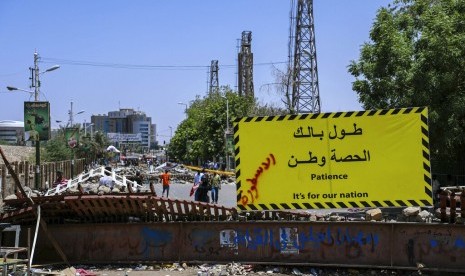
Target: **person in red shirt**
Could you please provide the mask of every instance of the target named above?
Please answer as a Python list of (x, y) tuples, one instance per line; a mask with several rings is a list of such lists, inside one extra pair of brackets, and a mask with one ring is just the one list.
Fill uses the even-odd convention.
[(165, 173), (164, 173), (159, 176), (161, 180), (163, 186), (162, 197), (164, 194), (166, 190), (166, 197), (169, 197), (169, 193), (170, 177), (170, 173), (169, 175), (168, 170), (165, 170)]
[(53, 184), (53, 188), (57, 188), (57, 187), (61, 188), (67, 185), (68, 181), (67, 179), (63, 177), (63, 172), (61, 171), (56, 171), (56, 175), (57, 177)]

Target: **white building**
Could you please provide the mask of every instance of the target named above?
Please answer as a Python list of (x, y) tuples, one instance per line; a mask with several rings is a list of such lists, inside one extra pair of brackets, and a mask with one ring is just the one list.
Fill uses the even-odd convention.
[(24, 122), (20, 121), (4, 120), (0, 122), (0, 141), (4, 141), (10, 144), (15, 145), (22, 145), (24, 142)]

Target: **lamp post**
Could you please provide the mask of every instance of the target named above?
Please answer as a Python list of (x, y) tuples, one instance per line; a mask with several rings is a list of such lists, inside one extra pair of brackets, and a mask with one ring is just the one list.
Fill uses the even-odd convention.
[(226, 120), (225, 139), (225, 151), (226, 165), (226, 169), (229, 170), (231, 166), (229, 151), (229, 145), (231, 138), (230, 136), (232, 135), (231, 130), (229, 126), (229, 101), (227, 97), (226, 96), (224, 97), (226, 100), (226, 106), (227, 110), (226, 115)]
[(187, 104), (182, 102), (178, 102), (179, 105), (184, 105), (185, 107), (185, 113), (187, 113), (188, 104), (187, 106)]
[(22, 89), (15, 87), (9, 86), (5, 87), (10, 91), (20, 91), (30, 93), (32, 95), (36, 93), (33, 91)]
[[(38, 64), (40, 58), (38, 53), (34, 51), (34, 67), (30, 67), (29, 69), (31, 73), (31, 84), (30, 88), (34, 87), (34, 91), (30, 91), (10, 86), (6, 86), (9, 91), (14, 91), (16, 90), (34, 94), (34, 101), (37, 102), (39, 101), (40, 87), (40, 81), (39, 79), (40, 75), (60, 68), (60, 65), (55, 65), (49, 68), (42, 72), (40, 72)], [(35, 181), (35, 188), (38, 189), (40, 185), (40, 179), (41, 175), (40, 166), (40, 136), (34, 141), (36, 152), (36, 158)]]
[[(70, 110), (68, 111), (69, 117), (69, 125), (72, 129), (74, 126), (73, 119), (75, 115), (77, 115), (81, 114), (85, 112), (86, 111), (82, 110), (76, 113), (74, 113), (73, 108), (73, 101), (71, 101), (70, 104)], [(73, 146), (72, 148), (72, 154), (73, 154), (71, 162), (71, 178), (75, 177), (74, 176), (75, 155), (75, 151)]]
[(93, 129), (94, 123), (92, 123), (88, 124), (84, 123), (84, 135), (87, 136), (87, 128), (89, 128), (90, 126), (91, 130), (91, 138), (92, 140), (93, 133)]
[(169, 162), (169, 150), (172, 137), (172, 127), (170, 126), (168, 126), (170, 130), (170, 138), (167, 148), (165, 149), (166, 153), (166, 160), (167, 158), (166, 162)]
[(85, 112), (85, 110), (82, 110), (76, 113), (73, 113), (73, 101), (71, 101), (70, 106), (70, 110), (68, 111), (69, 117), (69, 121), (70, 127), (73, 127), (73, 119), (75, 115), (77, 115), (81, 114)]

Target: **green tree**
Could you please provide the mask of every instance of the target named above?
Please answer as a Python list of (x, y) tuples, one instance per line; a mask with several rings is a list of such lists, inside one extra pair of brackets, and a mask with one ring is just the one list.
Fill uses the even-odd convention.
[(462, 161), (465, 151), (465, 1), (449, 0), (396, 0), (393, 5), (379, 10), (370, 33), (370, 40), (361, 47), (359, 61), (352, 61), (348, 68), (349, 72), (357, 79), (353, 82), (353, 87), (365, 109), (380, 109), (419, 106), (427, 106), (429, 110), (430, 142), (431, 156), (433, 164), (443, 164), (449, 168)]
[(63, 129), (60, 129), (58, 135), (46, 142), (42, 149), (41, 153), (42, 161), (47, 162), (53, 162), (58, 161), (69, 160), (72, 156), (72, 152), (65, 140), (64, 135)]
[(86, 158), (89, 160), (95, 160), (104, 157), (108, 157), (108, 152), (107, 154), (106, 149), (110, 144), (108, 139), (104, 133), (98, 131), (91, 137), (89, 134), (81, 136), (79, 147), (76, 148), (76, 158)]
[(175, 158), (177, 161), (198, 164), (208, 160), (218, 159), (225, 156), (225, 132), (227, 128), (227, 118), (231, 132), (233, 127), (233, 122), (235, 118), (247, 116), (282, 115), (285, 111), (279, 108), (271, 106), (258, 106), (255, 99), (247, 97), (241, 97), (227, 86), (219, 88), (221, 89), (217, 92), (209, 94), (203, 98), (198, 97), (191, 104), (187, 110), (187, 117), (178, 127), (172, 139), (168, 149), (169, 155)]
[(65, 138), (65, 129), (61, 128), (56, 136), (45, 143), (41, 152), (41, 159), (46, 162), (51, 162), (69, 160), (73, 158), (86, 158), (90, 161), (98, 158), (107, 157), (106, 149), (110, 143), (107, 138), (102, 132), (96, 132), (92, 138), (89, 134), (81, 136), (79, 144), (76, 148), (71, 149), (68, 145)]

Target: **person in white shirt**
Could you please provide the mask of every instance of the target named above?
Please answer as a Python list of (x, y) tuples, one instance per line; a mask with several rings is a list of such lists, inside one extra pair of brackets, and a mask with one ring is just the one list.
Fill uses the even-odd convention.
[(106, 186), (110, 188), (110, 190), (114, 190), (113, 189), (115, 182), (113, 178), (111, 176), (111, 167), (106, 167), (105, 170), (105, 175), (100, 178), (99, 181), (99, 186)]

